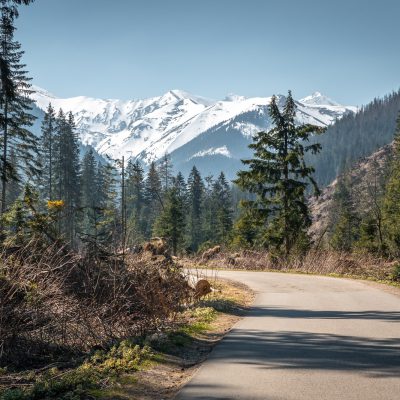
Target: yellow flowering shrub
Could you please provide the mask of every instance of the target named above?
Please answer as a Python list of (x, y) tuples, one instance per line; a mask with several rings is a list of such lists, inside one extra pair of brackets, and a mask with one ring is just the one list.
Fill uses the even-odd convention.
[(47, 206), (49, 210), (54, 210), (56, 211), (62, 209), (64, 205), (64, 201), (62, 200), (51, 200), (47, 201)]

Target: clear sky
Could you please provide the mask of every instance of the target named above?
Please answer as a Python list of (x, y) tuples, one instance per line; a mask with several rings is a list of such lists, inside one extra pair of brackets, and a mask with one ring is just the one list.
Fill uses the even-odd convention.
[(61, 97), (84, 95), (103, 98), (135, 99), (159, 95), (171, 89), (182, 89), (198, 95), (219, 99), (230, 93), (248, 96), (266, 96), (291, 89), (297, 99), (317, 90), (344, 104), (360, 105), (400, 87), (400, 0), (37, 0), (31, 5), (21, 9), (16, 36), (26, 53), (24, 57), (34, 83)]

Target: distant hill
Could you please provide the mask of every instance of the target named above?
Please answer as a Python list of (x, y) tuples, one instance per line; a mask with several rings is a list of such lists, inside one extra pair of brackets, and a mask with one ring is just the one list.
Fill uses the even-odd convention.
[[(374, 205), (374, 194), (383, 188), (387, 171), (388, 162), (392, 154), (393, 148), (393, 143), (382, 147), (367, 157), (361, 158), (349, 168), (346, 172), (348, 178), (353, 202), (356, 210), (367, 214)], [(326, 233), (330, 226), (330, 219), (333, 213), (335, 213), (334, 206), (334, 197), (340, 176), (323, 189), (321, 195), (317, 198), (314, 197), (310, 199), (310, 207), (313, 221), (310, 232), (314, 239), (318, 240)]]
[(331, 183), (345, 168), (349, 168), (361, 158), (369, 156), (380, 148), (392, 142), (394, 135), (396, 122), (400, 109), (400, 90), (380, 99), (376, 99), (367, 105), (363, 107), (356, 113), (349, 113), (345, 115), (328, 128), (326, 132), (321, 136), (313, 138), (313, 141), (321, 143), (322, 147), (322, 151), (316, 156), (312, 156), (308, 159), (314, 166), (316, 170), (315, 176), (318, 183), (323, 187)]

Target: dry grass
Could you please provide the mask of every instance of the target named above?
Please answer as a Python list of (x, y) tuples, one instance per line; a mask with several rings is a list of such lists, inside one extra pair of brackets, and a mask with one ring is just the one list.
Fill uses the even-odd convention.
[(268, 252), (258, 251), (243, 251), (235, 253), (223, 252), (211, 259), (204, 262), (199, 256), (186, 261), (185, 266), (197, 266), (214, 269), (222, 268), (227, 269), (254, 270), (285, 271), (325, 275), (333, 275), (353, 277), (383, 281), (396, 281), (395, 272), (396, 268), (400, 263), (396, 261), (389, 261), (383, 258), (379, 258), (369, 254), (353, 254), (330, 251), (311, 251), (302, 257), (293, 257), (288, 260), (272, 259)]
[(244, 310), (252, 302), (253, 294), (245, 285), (223, 281), (214, 281), (215, 291), (177, 313), (175, 323), (163, 331), (119, 342), (107, 350), (97, 350), (68, 366), (56, 362), (40, 368), (15, 372), (0, 369), (0, 399), (8, 400), (12, 399), (31, 400), (42, 398), (51, 399), (87, 399), (92, 398), (115, 399), (138, 399), (149, 400), (173, 398), (178, 390), (195, 372), (199, 364), (206, 358), (213, 347), (235, 323)]
[(103, 391), (102, 398), (111, 400), (117, 398), (121, 399), (154, 400), (175, 398), (177, 392), (195, 373), (202, 362), (206, 359), (213, 348), (233, 326), (253, 300), (253, 292), (246, 286), (242, 284), (225, 280), (214, 280), (213, 284), (214, 292), (208, 295), (181, 314), (181, 324), (176, 326), (173, 330), (167, 331), (167, 335), (160, 335), (165, 338), (158, 345), (161, 352), (162, 362), (154, 365), (150, 368), (142, 370), (134, 374), (135, 380), (131, 383), (126, 383), (110, 390)]

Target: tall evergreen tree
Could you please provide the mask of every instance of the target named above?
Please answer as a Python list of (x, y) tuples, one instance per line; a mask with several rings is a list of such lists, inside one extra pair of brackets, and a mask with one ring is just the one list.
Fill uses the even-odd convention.
[(58, 199), (64, 201), (63, 220), (60, 224), (61, 232), (70, 243), (74, 244), (78, 216), (77, 212), (80, 204), (80, 166), (78, 138), (76, 132), (74, 120), (72, 112), (66, 117), (61, 109), (57, 118), (57, 132), (55, 149), (58, 158), (56, 163), (54, 172), (56, 180)]
[(317, 187), (312, 175), (314, 171), (312, 167), (307, 166), (304, 160), (305, 152), (317, 153), (320, 149), (319, 144), (306, 145), (311, 134), (324, 131), (319, 127), (308, 125), (295, 126), (295, 119), (296, 107), (290, 90), (282, 111), (278, 108), (277, 99), (273, 96), (269, 108), (270, 117), (274, 126), (270, 131), (257, 133), (254, 138), (254, 142), (248, 146), (254, 150), (255, 159), (243, 160), (243, 162), (249, 169), (238, 173), (237, 183), (241, 189), (246, 190), (257, 195), (257, 199), (244, 202), (244, 207), (257, 210), (258, 220), (265, 224), (264, 243), (268, 248), (273, 249), (287, 257), (292, 249), (296, 245), (306, 237), (306, 230), (311, 222), (305, 196), (307, 187), (310, 182), (317, 193)]
[(173, 178), (172, 182), (173, 186), (177, 189), (177, 195), (182, 199), (184, 207), (187, 207), (187, 200), (188, 195), (186, 183), (183, 174), (180, 172), (178, 172), (177, 176)]
[[(14, 38), (15, 27), (14, 23), (19, 14), (16, 5), (29, 3), (29, 1), (14, 1), (0, 0), (0, 8), (1, 16), (0, 23), (0, 63), (1, 71), (0, 110), (0, 119), (2, 134), (1, 143), (1, 183), (2, 187), (1, 200), (1, 213), (5, 212), (7, 205), (7, 185), (18, 173), (16, 169), (28, 177), (34, 176), (38, 173), (36, 153), (37, 145), (36, 138), (29, 129), (32, 125), (35, 118), (31, 113), (33, 102), (30, 97), (32, 93), (30, 81), (25, 70), (25, 65), (21, 63), (23, 52), (20, 45)], [(14, 166), (9, 161), (9, 156), (13, 149), (17, 162)]]
[(43, 196), (45, 199), (52, 200), (54, 199), (54, 193), (56, 189), (54, 183), (54, 165), (56, 156), (55, 152), (56, 138), (56, 114), (50, 102), (43, 119), (41, 129), (42, 134), (41, 139), (41, 149), (40, 153), (42, 170), (41, 173), (41, 177), (42, 187), (44, 192)]
[(162, 196), (162, 187), (160, 177), (154, 162), (151, 162), (149, 170), (146, 178), (145, 185), (145, 195), (146, 207), (145, 211), (146, 217), (146, 222), (145, 233), (147, 239), (151, 236), (154, 223), (161, 211), (164, 207)]
[(163, 192), (167, 192), (171, 185), (173, 176), (172, 174), (172, 170), (173, 166), (172, 164), (170, 155), (166, 152), (160, 161), (158, 169), (160, 177)]
[(97, 193), (95, 209), (95, 236), (96, 242), (102, 244), (107, 247), (110, 247), (116, 241), (117, 237), (119, 216), (118, 209), (116, 205), (118, 196), (117, 189), (117, 170), (110, 164), (104, 164), (98, 163), (96, 179), (95, 180), (97, 187), (96, 193)]
[(212, 175), (209, 175), (204, 178), (204, 189), (202, 199), (202, 227), (203, 240), (211, 244), (216, 242), (216, 236), (215, 223), (216, 219), (215, 200), (213, 195), (214, 183), (214, 179)]
[(6, 204), (11, 206), (15, 202), (22, 192), (23, 188), (22, 181), (21, 177), (18, 174), (18, 169), (15, 167), (17, 163), (17, 158), (16, 158), (14, 150), (12, 149), (9, 156), (9, 162), (15, 175), (10, 180), (8, 184), (6, 200)]
[(129, 161), (127, 168), (126, 196), (128, 225), (127, 236), (127, 245), (136, 244), (143, 239), (145, 232), (145, 227), (143, 211), (145, 207), (144, 171), (139, 161), (134, 162)]
[(82, 161), (81, 184), (81, 207), (83, 216), (82, 220), (82, 224), (83, 233), (92, 237), (97, 237), (97, 231), (98, 210), (99, 189), (97, 179), (97, 164), (94, 155), (93, 149), (90, 148), (86, 153)]
[(219, 243), (225, 242), (228, 238), (228, 236), (231, 232), (233, 223), (232, 216), (232, 206), (231, 191), (228, 183), (223, 172), (221, 172), (219, 176), (215, 182), (213, 186), (213, 201), (215, 218), (215, 222), (214, 229), (216, 241)]
[[(236, 221), (233, 228), (233, 234), (232, 243), (234, 247), (243, 248), (252, 248), (256, 246), (258, 241), (258, 237), (260, 233), (260, 228), (261, 222), (256, 210), (251, 210), (246, 203), (246, 207), (240, 206), (241, 211), (240, 216)], [(239, 204), (243, 204), (242, 202)]]
[(351, 186), (347, 175), (344, 175), (339, 179), (337, 188), (334, 197), (334, 202), (333, 213), (331, 217), (331, 224), (333, 227), (330, 243), (335, 250), (344, 251), (350, 251), (357, 240), (359, 240), (360, 226), (360, 219), (356, 212), (353, 201), (350, 186)]
[(178, 187), (174, 185), (168, 190), (166, 198), (165, 206), (155, 224), (154, 232), (158, 235), (166, 237), (170, 242), (173, 253), (175, 256), (178, 250), (182, 245), (184, 236), (185, 224), (185, 211), (182, 197), (180, 196)]
[(204, 184), (202, 179), (200, 173), (194, 165), (188, 177), (188, 184), (187, 182), (188, 192), (188, 247), (193, 251), (197, 251), (199, 246), (203, 240), (202, 220), (203, 214), (203, 208)]

